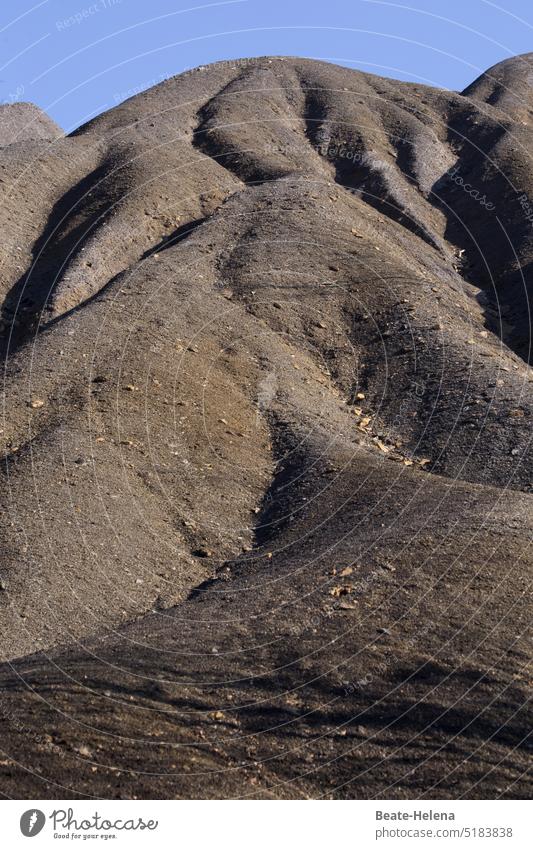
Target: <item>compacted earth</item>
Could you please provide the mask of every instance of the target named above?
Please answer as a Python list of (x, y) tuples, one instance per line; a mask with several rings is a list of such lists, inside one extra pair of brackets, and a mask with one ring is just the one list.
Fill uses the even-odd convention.
[(533, 288), (533, 53), (497, 64), (460, 93), (392, 80), (306, 59), (264, 58), (218, 63), (176, 76), (98, 117), (68, 136), (30, 103), (0, 107), (0, 350), (3, 362), (0, 503), (0, 790), (5, 798), (522, 798), (530, 795), (530, 581), (533, 559), (531, 296)]

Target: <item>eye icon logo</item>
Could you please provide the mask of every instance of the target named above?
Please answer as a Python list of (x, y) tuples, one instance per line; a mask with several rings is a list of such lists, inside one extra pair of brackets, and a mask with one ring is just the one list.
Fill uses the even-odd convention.
[(40, 833), (44, 826), (46, 821), (45, 813), (37, 809), (32, 809), (27, 811), (21, 816), (20, 823), (20, 828), (23, 835), (27, 837), (33, 837)]

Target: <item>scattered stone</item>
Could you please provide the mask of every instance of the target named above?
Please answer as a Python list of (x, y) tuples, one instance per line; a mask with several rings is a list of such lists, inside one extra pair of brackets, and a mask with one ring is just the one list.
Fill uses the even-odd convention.
[(336, 586), (332, 588), (329, 592), (333, 597), (337, 598), (344, 595), (350, 594), (352, 591), (352, 587), (348, 585), (339, 585), (341, 586)]

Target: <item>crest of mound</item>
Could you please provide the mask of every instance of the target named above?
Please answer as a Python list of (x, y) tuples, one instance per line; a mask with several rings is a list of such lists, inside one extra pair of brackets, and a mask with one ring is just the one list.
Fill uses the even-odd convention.
[(531, 117), (533, 106), (533, 52), (512, 57), (496, 64), (483, 73), (463, 91), (463, 95), (477, 101), (481, 101), (506, 111), (514, 120), (518, 119), (525, 120)]
[(64, 134), (55, 122), (34, 104), (22, 102), (0, 106), (0, 147), (2, 147), (21, 142), (38, 140), (53, 141)]

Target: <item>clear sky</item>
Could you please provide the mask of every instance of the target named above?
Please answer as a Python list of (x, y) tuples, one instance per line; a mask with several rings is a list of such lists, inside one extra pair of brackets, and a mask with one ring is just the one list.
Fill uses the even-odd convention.
[(68, 131), (140, 90), (182, 70), (222, 59), (264, 55), (296, 55), (317, 58), (384, 75), (460, 90), (494, 63), (515, 54), (533, 51), (533, 0), (358, 0), (214, 0), (2, 0), (0, 10), (0, 102), (25, 100), (37, 103)]

